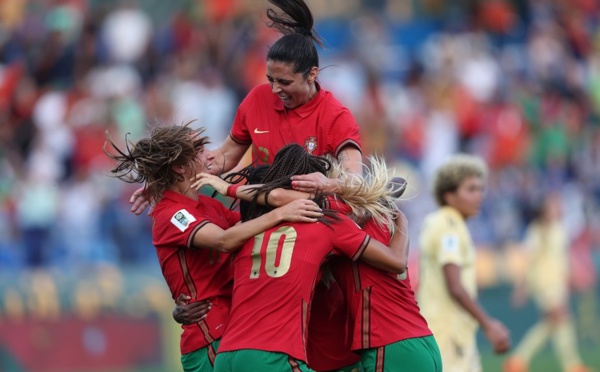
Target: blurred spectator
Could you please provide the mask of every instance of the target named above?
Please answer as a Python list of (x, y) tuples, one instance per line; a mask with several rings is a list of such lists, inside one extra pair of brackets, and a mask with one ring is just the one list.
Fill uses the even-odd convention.
[[(152, 255), (148, 250), (148, 219), (128, 216), (127, 187), (104, 180), (109, 164), (101, 149), (105, 129), (116, 130), (115, 138), (140, 138), (151, 126), (195, 120), (195, 125), (204, 126), (215, 144), (227, 136), (237, 105), (251, 87), (264, 80), (264, 57), (278, 34), (265, 26), (264, 3), (239, 0), (219, 1), (126, 1), (106, 2), (75, 0), (44, 1), (6, 0), (0, 3), (0, 180), (0, 219), (5, 222), (0, 247), (0, 262), (18, 261), (32, 265), (51, 265), (63, 255), (65, 260), (82, 260), (92, 265), (102, 261), (145, 266)], [(326, 6), (315, 4), (316, 28), (325, 36), (321, 78), (359, 120), (366, 152), (385, 155), (389, 162), (413, 169), (415, 185), (425, 181), (442, 161), (455, 152), (466, 151), (484, 157), (492, 169), (488, 194), (480, 216), (472, 222), (477, 228), (474, 237), (477, 243), (499, 249), (520, 239), (538, 189), (569, 187), (586, 204), (576, 219), (584, 231), (599, 223), (594, 218), (600, 208), (600, 69), (598, 5), (592, 1), (495, 1), (447, 3), (429, 0), (403, 5), (399, 2), (332, 1)], [(432, 209), (433, 204), (422, 190), (405, 206), (413, 226), (419, 226), (426, 211), (408, 204), (414, 203)], [(70, 225), (79, 226), (77, 234), (99, 240), (87, 247), (70, 245)], [(74, 219), (57, 225), (56, 215)], [(599, 240), (592, 237), (589, 244), (597, 246)], [(33, 214), (32, 205), (41, 210)]]

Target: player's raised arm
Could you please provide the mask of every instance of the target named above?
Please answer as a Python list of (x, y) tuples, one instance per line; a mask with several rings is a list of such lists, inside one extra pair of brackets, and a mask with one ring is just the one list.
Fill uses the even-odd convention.
[[(263, 185), (262, 184), (244, 185), (231, 184), (219, 177), (205, 173), (196, 174), (192, 187), (198, 190), (204, 186), (209, 185), (215, 189), (220, 194), (247, 201), (252, 201), (256, 193), (256, 189)], [(276, 188), (268, 193), (268, 201), (267, 198), (267, 193), (259, 193), (257, 200), (258, 204), (269, 205), (275, 207), (279, 207), (298, 199), (309, 199), (313, 196), (311, 194), (293, 190), (280, 188)]]
[(320, 207), (313, 201), (304, 199), (302, 200), (296, 200), (281, 207), (275, 209), (259, 217), (236, 225), (225, 230), (214, 224), (209, 223), (200, 228), (194, 235), (192, 239), (192, 247), (212, 249), (224, 252), (234, 252), (250, 238), (284, 221), (295, 222), (316, 222), (323, 214)]
[(388, 246), (372, 238), (360, 258), (371, 265), (382, 270), (393, 273), (402, 274), (406, 269), (408, 262), (409, 241), (408, 236), (408, 222), (405, 215), (401, 212), (398, 212), (398, 216), (395, 220), (396, 230)]
[(236, 142), (229, 135), (220, 147), (214, 151), (215, 155), (215, 159), (213, 163), (215, 168), (215, 174), (219, 175), (230, 171), (241, 161), (249, 146)]

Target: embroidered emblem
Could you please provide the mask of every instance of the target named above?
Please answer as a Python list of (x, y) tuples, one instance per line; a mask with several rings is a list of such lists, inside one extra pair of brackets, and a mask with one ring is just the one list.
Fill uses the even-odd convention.
[(317, 138), (312, 136), (309, 136), (305, 141), (305, 147), (309, 154), (313, 154), (313, 151), (317, 149)]

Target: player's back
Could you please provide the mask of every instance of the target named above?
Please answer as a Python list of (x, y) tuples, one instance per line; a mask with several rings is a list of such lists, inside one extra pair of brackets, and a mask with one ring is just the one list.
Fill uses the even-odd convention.
[(244, 349), (252, 349), (285, 353), (297, 359), (306, 361), (306, 346), (307, 328), (312, 292), (318, 279), (319, 268), (328, 255), (336, 251), (355, 259), (360, 255), (368, 243), (369, 237), (350, 220), (344, 216), (340, 216), (341, 220), (335, 223), (335, 230), (321, 222), (313, 223), (284, 223), (259, 234), (245, 244), (238, 253), (234, 261), (234, 285), (232, 305), (229, 322), (219, 349), (220, 352)]
[[(352, 262), (343, 258), (335, 258), (332, 262), (334, 275), (344, 290), (349, 301), (353, 320), (353, 350), (377, 347), (386, 345), (409, 338), (428, 336), (432, 334), (421, 314), (411, 287), (408, 271), (402, 274), (392, 274), (376, 268), (362, 261)], [(362, 229), (372, 237), (388, 246), (391, 235), (387, 226), (380, 226), (373, 220), (369, 220)]]

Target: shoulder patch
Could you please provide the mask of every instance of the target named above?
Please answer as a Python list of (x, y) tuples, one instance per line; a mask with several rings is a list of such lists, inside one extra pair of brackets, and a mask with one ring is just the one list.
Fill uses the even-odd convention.
[(454, 234), (446, 234), (442, 236), (442, 251), (449, 253), (454, 253), (458, 250), (459, 246), (459, 239), (458, 235)]
[(187, 210), (183, 209), (181, 209), (174, 214), (170, 221), (173, 225), (183, 232), (189, 227), (190, 223), (195, 222), (196, 218), (190, 214)]

